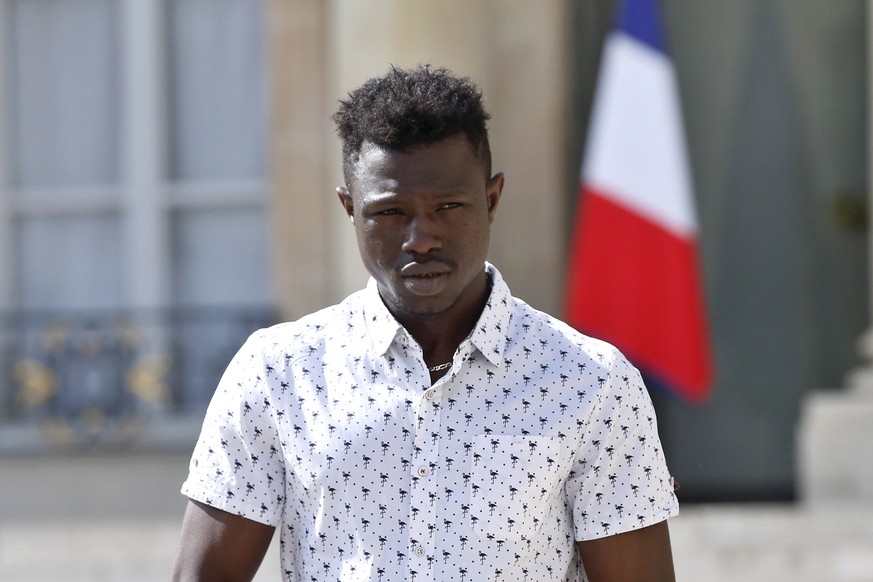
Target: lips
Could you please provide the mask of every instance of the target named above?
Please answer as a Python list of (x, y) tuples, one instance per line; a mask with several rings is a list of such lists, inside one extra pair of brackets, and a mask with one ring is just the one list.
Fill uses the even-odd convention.
[(448, 274), (450, 268), (445, 264), (434, 262), (423, 263), (413, 262), (406, 265), (401, 268), (400, 273), (402, 277), (433, 277)]
[(446, 286), (449, 278), (450, 268), (444, 264), (432, 262), (428, 263), (410, 263), (401, 268), (400, 273), (405, 286), (409, 292), (421, 296), (429, 296), (434, 295), (442, 291)]

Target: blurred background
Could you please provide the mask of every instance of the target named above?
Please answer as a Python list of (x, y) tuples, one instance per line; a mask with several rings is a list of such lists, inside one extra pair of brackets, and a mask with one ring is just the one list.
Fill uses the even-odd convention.
[[(350, 229), (333, 191), (342, 181), (339, 151), (330, 116), (345, 93), (393, 65), (432, 63), (476, 79), (487, 98), (495, 168), (507, 177), (490, 253), (517, 296), (560, 317), (570, 234), (602, 44), (615, 19), (612, 0), (0, 0), (0, 580), (167, 580), (185, 501), (178, 493), (208, 400), (229, 358), (252, 330), (335, 303), (367, 281)], [(870, 3), (864, 0), (661, 0), (666, 45), (676, 70), (700, 227), (699, 240), (716, 373), (707, 402), (693, 406), (659, 392), (654, 393), (667, 460), (681, 484), (682, 515), (671, 524), (678, 574), (686, 580), (873, 580), (873, 395), (859, 343), (870, 325), (868, 140)], [(274, 555), (258, 580), (279, 579)]]

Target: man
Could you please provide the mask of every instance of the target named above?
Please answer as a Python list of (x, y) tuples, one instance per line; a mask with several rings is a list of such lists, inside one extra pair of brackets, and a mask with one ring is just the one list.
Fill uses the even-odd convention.
[(637, 371), (611, 346), (585, 336), (512, 297), (498, 270), (486, 262), (490, 232), (504, 185), (504, 175), (492, 173), (485, 112), (476, 86), (443, 70), (420, 67), (411, 71), (394, 69), (351, 93), (334, 116), (343, 146), (345, 188), (338, 188), (339, 201), (355, 228), (360, 254), (372, 278), (366, 289), (321, 312), (253, 334), (231, 363), (212, 400), (183, 491), (190, 498), (176, 568), (176, 580), (251, 580), (276, 529), (280, 529), (283, 578), (290, 581), (567, 581), (672, 580), (673, 565), (666, 521), (678, 508), (660, 446), (652, 407)]

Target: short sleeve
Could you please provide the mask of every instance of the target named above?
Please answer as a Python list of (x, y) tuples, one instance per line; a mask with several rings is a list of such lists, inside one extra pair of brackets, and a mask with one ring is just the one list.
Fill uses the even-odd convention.
[(265, 363), (259, 333), (254, 333), (234, 357), (222, 377), (207, 410), (201, 433), (190, 461), (188, 477), (182, 487), (182, 493), (188, 497), (224, 511), (273, 526), (277, 525), (281, 518), (284, 499), (284, 461), (268, 379), (269, 368)]
[(580, 541), (594, 539), (653, 525), (678, 513), (678, 502), (674, 493), (673, 480), (668, 471), (657, 430), (657, 424), (651, 400), (638, 372), (617, 350), (606, 379), (598, 394), (567, 485), (567, 492), (572, 508), (576, 540)]

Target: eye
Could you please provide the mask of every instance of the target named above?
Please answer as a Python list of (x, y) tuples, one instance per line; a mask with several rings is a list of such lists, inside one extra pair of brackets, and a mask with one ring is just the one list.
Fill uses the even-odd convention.
[(462, 204), (458, 202), (448, 202), (441, 205), (439, 209), (448, 209), (457, 208), (462, 206)]
[(400, 209), (396, 208), (390, 208), (377, 212), (378, 215), (383, 215), (388, 216), (397, 215), (401, 214), (401, 213)]

